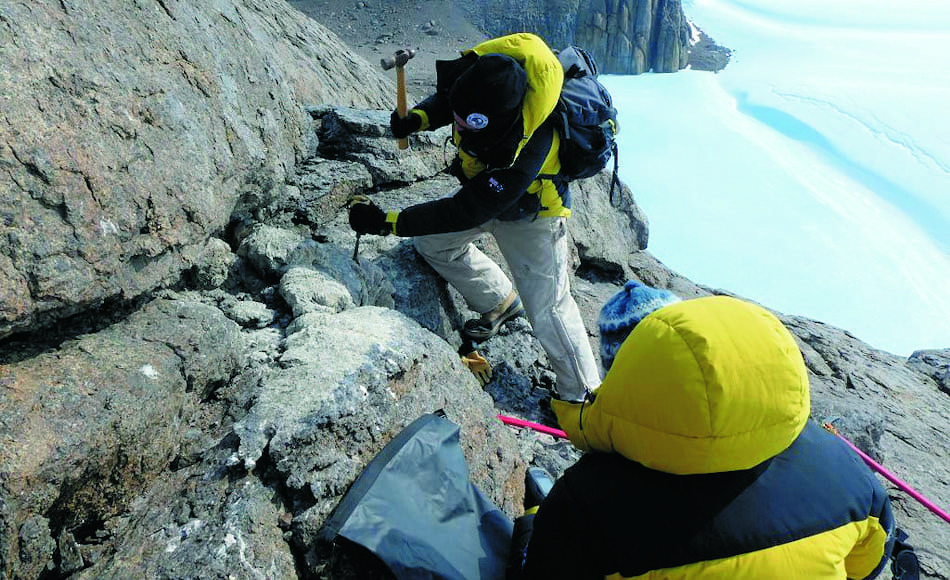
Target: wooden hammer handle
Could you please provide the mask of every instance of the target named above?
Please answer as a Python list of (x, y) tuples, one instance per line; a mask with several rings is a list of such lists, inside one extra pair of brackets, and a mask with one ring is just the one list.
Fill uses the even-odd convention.
[[(407, 117), (408, 111), (406, 92), (405, 71), (403, 66), (396, 66), (397, 84), (397, 110), (401, 118)], [(409, 145), (408, 137), (399, 139), (398, 144), (399, 149), (407, 149)]]

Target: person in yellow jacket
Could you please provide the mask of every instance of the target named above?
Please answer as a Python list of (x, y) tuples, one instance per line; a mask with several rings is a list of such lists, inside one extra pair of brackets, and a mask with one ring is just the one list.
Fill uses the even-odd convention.
[[(416, 248), (432, 267), (461, 293), (471, 308), (482, 316), (467, 322), (462, 332), (477, 343), (493, 336), (504, 322), (525, 312), (556, 373), (558, 396), (565, 400), (582, 400), (585, 394), (599, 385), (599, 372), (580, 314), (570, 291), (566, 219), (571, 213), (567, 182), (538, 177), (559, 174), (559, 137), (549, 117), (557, 104), (565, 75), (559, 60), (542, 39), (532, 34), (520, 33), (489, 40), (463, 52), (459, 59), (437, 62), (437, 91), (412, 109), (404, 119), (394, 111), (390, 127), (397, 138), (451, 124), (458, 154), (450, 169), (462, 185), (452, 196), (396, 211), (386, 211), (369, 202), (352, 205), (349, 218), (352, 229), (362, 234), (413, 236)], [(496, 264), (472, 244), (485, 233), (493, 235), (514, 277), (514, 285)]]
[(876, 477), (845, 444), (810, 420), (809, 376), (794, 338), (774, 315), (757, 305), (722, 295), (682, 301), (665, 292), (631, 282), (604, 306), (600, 321), (606, 377), (593, 398), (583, 403), (551, 402), (560, 424), (576, 447), (588, 452), (557, 481), (536, 512), (526, 550), (515, 551), (517, 578), (603, 578), (740, 580), (783, 579), (834, 580), (874, 578), (886, 564), (892, 547), (894, 524), (888, 496)]

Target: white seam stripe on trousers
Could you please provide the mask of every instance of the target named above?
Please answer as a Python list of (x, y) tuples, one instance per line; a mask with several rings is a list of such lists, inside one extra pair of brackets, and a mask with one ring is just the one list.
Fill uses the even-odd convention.
[(509, 295), (513, 286), (499, 266), (473, 245), (473, 241), (486, 232), (493, 235), (509, 266), (529, 320), (557, 375), (557, 389), (559, 397), (569, 400), (581, 400), (586, 389), (595, 389), (600, 383), (599, 373), (579, 310), (570, 292), (570, 278), (567, 267), (568, 257), (565, 217), (548, 217), (511, 222), (492, 220), (479, 227), (459, 232), (414, 237), (416, 249), (437, 272), (462, 294), (472, 309), (480, 313), (490, 312)]

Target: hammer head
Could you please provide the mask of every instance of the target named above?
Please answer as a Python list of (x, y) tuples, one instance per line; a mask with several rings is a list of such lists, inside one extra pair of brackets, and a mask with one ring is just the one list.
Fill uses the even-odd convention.
[(410, 49), (399, 49), (391, 57), (383, 58), (380, 62), (383, 69), (388, 70), (394, 67), (403, 67), (416, 53)]

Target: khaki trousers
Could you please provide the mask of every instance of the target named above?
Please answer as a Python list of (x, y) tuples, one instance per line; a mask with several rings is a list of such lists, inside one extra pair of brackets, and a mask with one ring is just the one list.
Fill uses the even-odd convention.
[(565, 217), (523, 219), (515, 222), (492, 220), (476, 228), (459, 232), (414, 237), (416, 249), (438, 273), (457, 289), (475, 312), (486, 313), (500, 305), (514, 286), (499, 266), (471, 243), (486, 232), (493, 235), (509, 266), (528, 318), (557, 375), (557, 392), (561, 399), (576, 401), (582, 399), (586, 390), (593, 390), (600, 385), (599, 371), (576, 303), (571, 295)]

